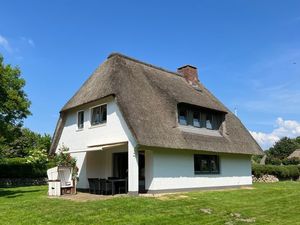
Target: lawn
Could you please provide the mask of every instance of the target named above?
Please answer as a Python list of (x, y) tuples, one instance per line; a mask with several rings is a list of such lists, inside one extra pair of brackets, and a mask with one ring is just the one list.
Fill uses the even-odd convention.
[(49, 199), (47, 196), (47, 186), (38, 186), (14, 188), (0, 188), (0, 224), (31, 224), (82, 224), (86, 225), (91, 224), (195, 224), (224, 224), (228, 225), (239, 224), (300, 224), (300, 182), (280, 182), (271, 184), (255, 184), (252, 190), (247, 189), (216, 191), (203, 191), (177, 194), (159, 197), (155, 198), (151, 197), (120, 197), (111, 199), (85, 202), (77, 202), (61, 199)]

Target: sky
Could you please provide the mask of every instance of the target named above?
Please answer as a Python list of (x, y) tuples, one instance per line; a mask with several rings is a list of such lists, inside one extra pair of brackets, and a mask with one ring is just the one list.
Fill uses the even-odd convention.
[(182, 65), (189, 64), (197, 66), (200, 81), (232, 111), (236, 110), (239, 118), (264, 150), (271, 146), (283, 136), (293, 137), (300, 136), (300, 1), (284, 0), (235, 0), (219, 1), (215, 0), (181, 1), (157, 1), (94, 1), (90, 0), (82, 1), (61, 0), (43, 1), (0, 0), (0, 52), (4, 57), (5, 63), (19, 67), (26, 82), (25, 90), (32, 103), (30, 108), (32, 115), (25, 120), (25, 126), (37, 132), (53, 134), (60, 110), (82, 84), (107, 57), (112, 52), (119, 52), (146, 62), (174, 71)]

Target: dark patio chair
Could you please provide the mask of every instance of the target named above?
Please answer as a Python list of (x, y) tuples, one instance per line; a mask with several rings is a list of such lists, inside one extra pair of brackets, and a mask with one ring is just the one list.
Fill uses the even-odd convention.
[(98, 185), (100, 186), (100, 182), (97, 181), (100, 179), (96, 178), (88, 178), (89, 186), (89, 193), (93, 194), (97, 194), (98, 188), (99, 190)]
[(111, 182), (108, 180), (104, 179), (100, 179), (100, 194), (101, 194), (105, 195), (112, 194), (112, 182)]

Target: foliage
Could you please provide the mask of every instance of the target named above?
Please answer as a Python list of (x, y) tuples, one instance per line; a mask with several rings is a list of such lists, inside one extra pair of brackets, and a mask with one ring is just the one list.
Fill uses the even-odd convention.
[(44, 149), (30, 149), (27, 157), (24, 158), (27, 160), (27, 163), (44, 164), (46, 164), (48, 162), (48, 158), (47, 151)]
[(23, 121), (30, 113), (29, 109), (30, 103), (28, 99), (26, 94), (23, 89), (25, 84), (25, 80), (20, 77), (20, 72), (19, 68), (8, 65), (4, 65), (3, 58), (0, 54), (0, 147), (3, 153), (3, 148), (7, 147), (8, 143), (10, 143), (20, 136), (20, 129), (23, 125)]
[(52, 159), (52, 161), (54, 161), (57, 166), (64, 166), (73, 168), (73, 173), (72, 175), (73, 179), (78, 179), (77, 174), (78, 176), (78, 168), (76, 165), (76, 159), (71, 156), (69, 152), (69, 148), (68, 148), (65, 146), (61, 146), (59, 149), (58, 155), (57, 153)]
[[(47, 186), (39, 186), (12, 188), (0, 188), (0, 212), (1, 224), (5, 225), (36, 224), (60, 224), (69, 225), (74, 224), (78, 225), (95, 224), (128, 224), (135, 225), (142, 224), (146, 225), (159, 224), (164, 225), (168, 224), (181, 225), (212, 224), (218, 225), (221, 224), (250, 224), (248, 225), (259, 224), (264, 225), (277, 224), (292, 225), (299, 224), (300, 218), (299, 210), (300, 206), (299, 195), (300, 197), (300, 182), (292, 182), (288, 181), (269, 184), (261, 183), (253, 185), (255, 189), (243, 189), (220, 191), (198, 191), (186, 193), (180, 193), (155, 197), (130, 197), (124, 196), (104, 200), (86, 201), (79, 202), (54, 198), (46, 198)], [(205, 213), (200, 209), (210, 209), (212, 213)], [(234, 218), (231, 214), (239, 214), (240, 218)], [(255, 222), (249, 222), (250, 218), (255, 219)]]
[(298, 179), (300, 175), (299, 169), (297, 166), (293, 165), (284, 166), (270, 165), (263, 165), (253, 164), (252, 167), (252, 174), (256, 177), (260, 177), (265, 174), (272, 175), (276, 176), (277, 178), (282, 180), (291, 179)]
[(274, 146), (272, 147), (267, 151), (266, 151), (268, 156), (276, 158), (281, 160), (287, 157), (293, 152), (297, 149), (300, 148), (300, 137), (298, 137), (295, 139), (285, 137), (276, 142)]
[(281, 165), (282, 164), (282, 160), (279, 159), (272, 156), (267, 156), (265, 163), (267, 164), (276, 165)]
[(295, 157), (291, 158), (286, 158), (282, 160), (282, 163), (285, 165), (299, 165), (300, 163), (300, 159)]
[(260, 162), (263, 157), (263, 155), (253, 155), (252, 158), (252, 162), (257, 163), (259, 164)]
[(5, 149), (4, 154), (5, 157), (25, 157), (27, 156), (41, 154), (45, 149), (46, 153), (49, 152), (51, 141), (51, 136), (46, 134), (42, 135), (41, 135), (30, 130), (26, 128), (22, 128), (21, 130), (20, 128), (20, 134), (18, 138), (4, 148)]
[(0, 178), (31, 178), (46, 177), (46, 164), (28, 162), (26, 158), (8, 158), (0, 161)]

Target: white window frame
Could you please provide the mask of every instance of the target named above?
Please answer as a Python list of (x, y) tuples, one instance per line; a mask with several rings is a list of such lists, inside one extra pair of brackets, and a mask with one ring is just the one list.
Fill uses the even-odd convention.
[[(89, 108), (90, 114), (90, 128), (98, 127), (103, 126), (105, 126), (107, 123), (108, 116), (107, 115), (108, 115), (107, 110), (108, 112), (108, 105), (107, 103), (103, 103), (103, 104), (96, 105)], [(93, 125), (92, 122), (92, 115), (93, 109), (99, 107), (104, 106), (102, 105), (106, 105), (106, 121), (107, 122)]]
[(85, 115), (84, 110), (79, 110), (81, 111), (77, 111), (77, 116), (76, 120), (77, 124), (76, 122), (77, 129), (75, 130), (80, 131), (84, 129), (84, 118), (83, 121), (83, 127), (81, 128), (79, 128), (78, 124), (79, 126), (79, 119), (78, 121), (79, 117), (79, 113), (82, 112), (83, 112), (83, 117), (85, 117)]

